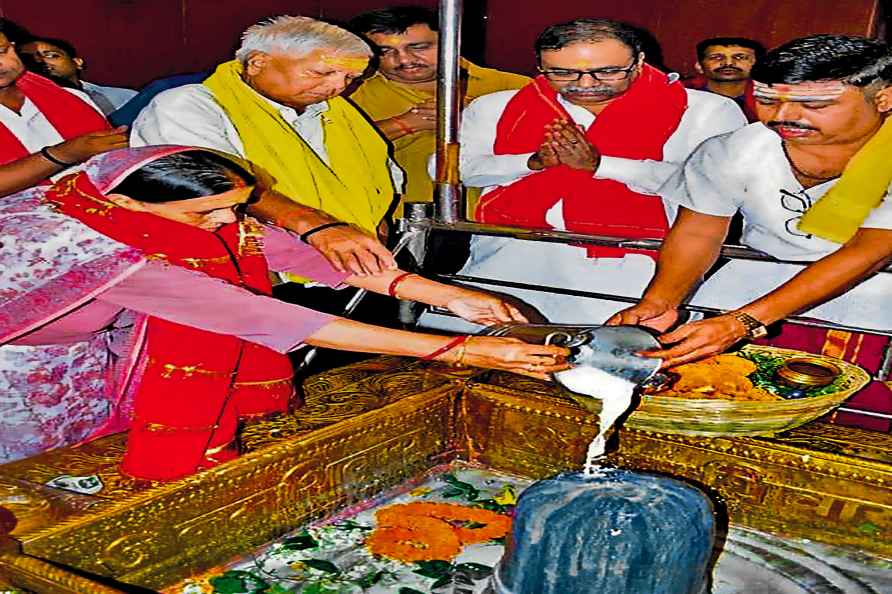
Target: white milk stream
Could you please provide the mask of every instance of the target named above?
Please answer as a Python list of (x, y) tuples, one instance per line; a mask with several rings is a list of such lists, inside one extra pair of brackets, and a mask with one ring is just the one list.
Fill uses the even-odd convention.
[(598, 470), (596, 460), (604, 455), (606, 444), (606, 434), (624, 412), (629, 408), (636, 385), (632, 382), (610, 374), (602, 370), (589, 367), (577, 367), (572, 369), (555, 374), (566, 388), (574, 392), (586, 395), (602, 401), (602, 408), (599, 418), (599, 432), (589, 445), (583, 473), (587, 475), (597, 474)]

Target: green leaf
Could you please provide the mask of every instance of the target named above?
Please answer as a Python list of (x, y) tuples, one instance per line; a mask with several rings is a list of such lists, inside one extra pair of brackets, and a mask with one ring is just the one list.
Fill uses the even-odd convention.
[(450, 575), (453, 569), (450, 562), (442, 560), (431, 560), (429, 561), (422, 561), (416, 562), (417, 569), (412, 571), (416, 574), (431, 578), (438, 579), (446, 575)]
[(445, 575), (438, 579), (430, 586), (432, 590), (452, 583), (453, 579), (452, 575)]
[(468, 521), (470, 522), (465, 523), (463, 527), (469, 529), (476, 529), (483, 528), (487, 526), (487, 524), (472, 521)]
[(269, 589), (269, 584), (260, 578), (250, 572), (235, 570), (231, 570), (225, 572), (219, 576), (213, 577), (209, 581), (213, 588), (215, 594), (240, 594), (244, 593), (253, 594), (260, 594), (265, 592)]
[(359, 530), (370, 531), (374, 529), (370, 526), (361, 525), (353, 520), (345, 520), (336, 524), (337, 528), (348, 530)]
[(388, 572), (381, 570), (380, 571), (369, 573), (357, 580), (357, 584), (364, 589), (370, 588), (379, 582)]
[(401, 587), (398, 592), (398, 594), (425, 594), (424, 592), (408, 587)]
[(284, 588), (280, 585), (275, 583), (270, 586), (270, 587), (266, 594), (293, 594), (293, 592)]
[(283, 549), (290, 550), (304, 550), (318, 547), (319, 545), (317, 541), (309, 533), (305, 532), (293, 537), (287, 538), (281, 542)]
[(339, 568), (334, 564), (326, 560), (320, 559), (308, 559), (300, 561), (305, 565), (314, 569), (328, 573), (335, 574), (340, 573)]
[[(444, 497), (455, 497), (461, 495), (463, 495), (467, 501), (475, 501), (479, 495), (479, 490), (471, 484), (466, 482), (461, 481), (452, 474), (448, 473), (444, 473), (441, 477), (450, 487), (443, 494)], [(452, 493), (451, 495), (446, 493)]]
[(241, 594), (249, 590), (241, 578), (224, 575), (214, 577), (209, 580), (209, 582), (213, 588), (214, 594)]

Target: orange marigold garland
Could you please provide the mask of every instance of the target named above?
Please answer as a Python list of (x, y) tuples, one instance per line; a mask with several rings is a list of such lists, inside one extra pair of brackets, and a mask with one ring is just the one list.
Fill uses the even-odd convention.
[(461, 543), (449, 524), (441, 520), (416, 515), (410, 525), (386, 526), (379, 525), (367, 538), (365, 544), (373, 554), (406, 562), (452, 559), (462, 551)]
[(366, 544), (374, 554), (406, 562), (426, 560), (450, 560), (461, 552), (462, 546), (504, 537), (511, 528), (511, 517), (485, 509), (437, 502), (414, 502), (406, 504), (398, 504), (380, 510), (376, 513), (377, 527), (366, 540)]

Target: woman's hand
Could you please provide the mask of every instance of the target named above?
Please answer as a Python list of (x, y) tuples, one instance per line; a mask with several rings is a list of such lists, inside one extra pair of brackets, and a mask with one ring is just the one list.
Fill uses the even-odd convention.
[(451, 364), (460, 364), (512, 372), (543, 380), (550, 380), (549, 374), (570, 368), (566, 360), (570, 353), (569, 349), (552, 345), (542, 345), (530, 344), (515, 338), (475, 336), (468, 338), (464, 343), (440, 355), (436, 360)]
[(518, 322), (525, 323), (529, 321), (521, 314), (519, 310), (502, 299), (485, 293), (475, 291), (465, 290), (457, 297), (450, 300), (446, 303), (446, 308), (456, 315), (470, 322), (486, 325), (508, 322)]

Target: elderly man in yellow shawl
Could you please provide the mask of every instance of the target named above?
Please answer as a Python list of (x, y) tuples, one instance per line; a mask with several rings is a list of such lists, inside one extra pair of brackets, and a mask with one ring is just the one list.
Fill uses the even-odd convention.
[[(660, 253), (655, 276), (638, 305), (618, 313), (609, 323), (644, 324), (664, 331), (677, 319), (677, 309), (715, 261), (732, 216), (739, 210), (745, 220), (741, 243), (781, 260), (801, 262), (805, 265), (733, 259), (707, 279), (694, 294), (692, 303), (727, 310), (725, 314), (689, 323), (659, 337), (666, 348), (648, 355), (664, 358), (664, 365), (684, 363), (723, 351), (738, 341), (766, 336), (766, 327), (794, 314), (867, 330), (864, 334), (784, 323), (770, 344), (820, 353), (854, 362), (875, 373), (883, 366), (889, 337), (870, 331), (892, 332), (892, 273), (876, 273), (892, 260), (892, 169), (889, 158), (892, 140), (892, 55), (886, 44), (863, 38), (838, 35), (817, 35), (794, 40), (770, 51), (753, 70), (756, 109), (760, 122), (705, 141), (661, 190), (662, 197), (680, 210)], [(837, 422), (886, 431), (892, 430), (892, 383), (876, 381), (857, 394), (847, 406), (865, 413), (838, 413)]]
[(350, 103), (338, 96), (367, 68), (371, 50), (365, 41), (342, 28), (306, 17), (282, 16), (254, 25), (244, 32), (235, 60), (221, 64), (203, 84), (187, 85), (161, 93), (142, 111), (132, 127), (131, 146), (174, 144), (209, 148), (240, 156), (253, 163), (270, 188), (250, 213), (301, 234), (301, 238), (321, 251), (336, 268), (368, 274), (396, 266), (389, 252), (374, 238), (403, 181), (401, 171), (390, 161), (385, 140)]
[[(367, 12), (352, 18), (349, 25), (352, 30), (365, 36), (377, 48), (379, 56), (378, 71), (356, 89), (348, 98), (368, 114), (382, 132), (394, 144), (394, 157), (406, 174), (406, 187), (402, 197), (403, 202), (432, 202), (433, 188), (427, 167), (429, 158), (435, 151), (437, 65), (438, 61), (438, 16), (424, 7), (405, 6)], [(526, 76), (481, 67), (461, 59), (462, 99), (465, 105), (479, 96), (499, 91), (522, 88), (530, 81)], [(394, 215), (401, 216), (401, 204)]]

